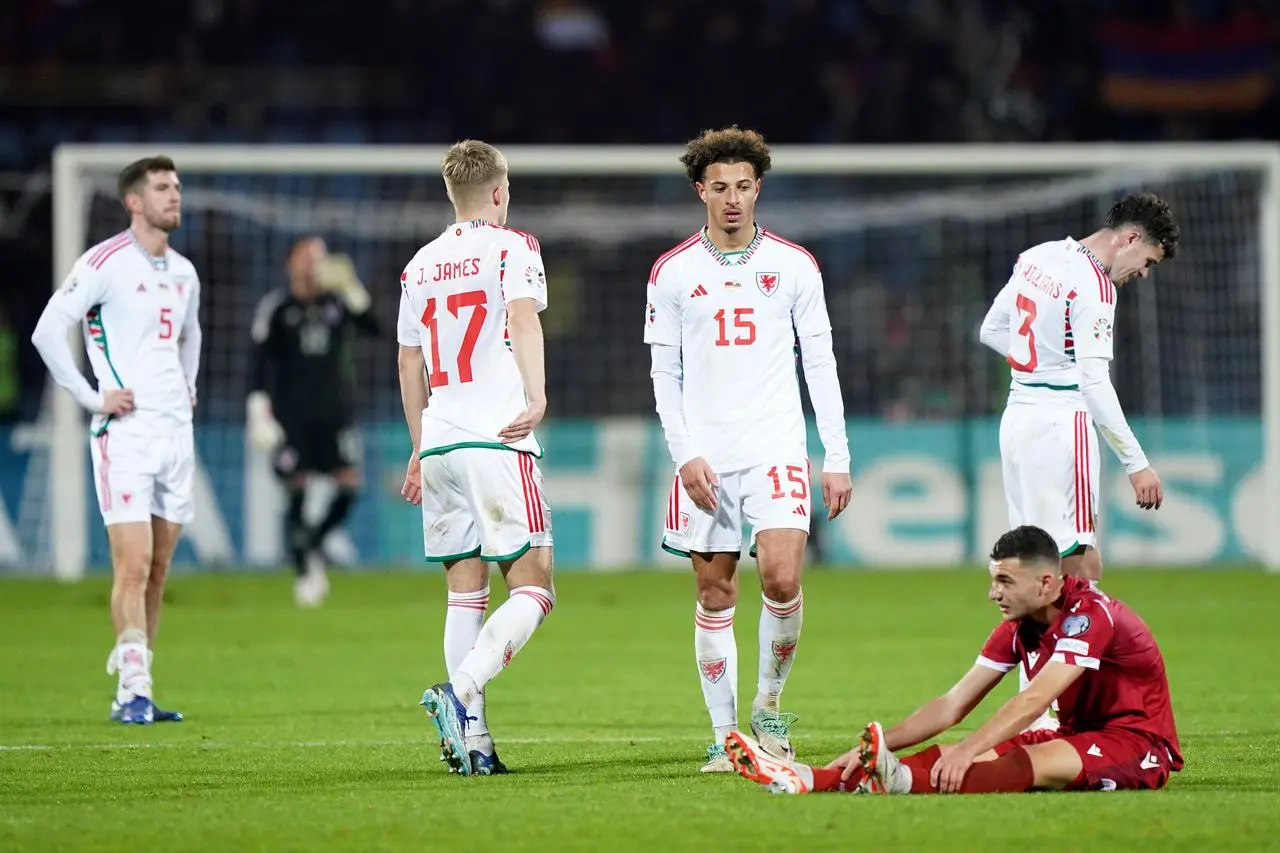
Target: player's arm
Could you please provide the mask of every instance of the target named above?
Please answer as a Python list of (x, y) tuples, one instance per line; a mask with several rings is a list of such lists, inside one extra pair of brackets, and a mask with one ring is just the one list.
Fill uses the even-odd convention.
[(1009, 335), (1013, 305), (1016, 298), (1016, 287), (1012, 280), (1002, 288), (989, 309), (981, 325), (979, 332), (979, 341), (1003, 356), (1007, 356), (1009, 347)]
[(1034, 677), (1027, 688), (1014, 696), (998, 709), (990, 719), (958, 744), (957, 749), (962, 750), (963, 754), (974, 759), (1025, 730), (1029, 724), (1039, 718), (1062, 693), (1084, 673), (1085, 667), (1052, 659)]
[(197, 381), (200, 364), (202, 341), (202, 331), (199, 319), (200, 296), (201, 288), (199, 278), (194, 276), (191, 283), (191, 293), (179, 343), (179, 358), (187, 383), (192, 405), (195, 406), (197, 398)]
[(517, 441), (529, 435), (542, 419), (546, 409), (544, 341), (543, 332), (538, 314), (542, 307), (535, 298), (515, 298), (507, 304), (508, 328), (512, 354), (516, 362), (522, 381), (527, 402), (525, 411), (510, 424), (500, 431), (499, 436), (505, 442)]
[(250, 442), (261, 451), (268, 453), (284, 441), (284, 431), (274, 417), (267, 387), (275, 343), (275, 331), (277, 311), (282, 301), (282, 291), (271, 291), (263, 298), (256, 310), (250, 333), (252, 345), (249, 391), (246, 401), (247, 428)]
[(651, 378), (654, 390), (655, 406), (666, 440), (671, 457), (678, 471), (691, 460), (701, 455), (693, 445), (685, 420), (683, 409), (683, 371), (681, 346), (663, 343), (651, 343)]
[[(896, 751), (910, 747), (936, 737), (965, 719), (1001, 680), (1006, 670), (978, 662), (945, 693), (927, 702), (899, 723), (885, 731), (886, 748)], [(855, 745), (851, 750), (828, 764), (828, 768), (844, 769), (842, 777), (847, 779), (860, 764), (860, 748)]]
[(815, 262), (801, 279), (796, 302), (792, 310), (792, 318), (800, 346), (802, 367), (824, 453), (822, 482), (824, 503), (828, 511), (828, 520), (835, 519), (847, 506), (851, 498), (850, 457), (843, 400), (838, 378), (831, 328), (820, 271)]
[(539, 313), (548, 307), (545, 269), (537, 241), (532, 236), (522, 235), (509, 250), (512, 254), (509, 269), (523, 269), (523, 274), (508, 275), (502, 286), (503, 298), (506, 304), (508, 333), (512, 352), (521, 378), (526, 398), (526, 409), (498, 433), (504, 443), (518, 441), (530, 435), (541, 421), (546, 409), (544, 339)]
[(94, 389), (80, 372), (68, 340), (69, 330), (80, 322), (93, 306), (103, 303), (107, 292), (107, 279), (95, 270), (79, 264), (50, 298), (38, 320), (31, 339), (55, 382), (70, 393), (80, 406), (92, 412), (107, 414), (122, 414), (132, 409), (132, 392), (125, 389)]
[(1082, 296), (1073, 307), (1072, 313), (1080, 391), (1089, 415), (1133, 482), (1139, 505), (1145, 508), (1159, 508), (1163, 499), (1162, 489), (1138, 440), (1128, 423), (1109, 375), (1109, 369), (1113, 356), (1114, 305), (1092, 297), (1091, 290), (1088, 298)]
[(407, 290), (402, 288), (397, 324), (397, 338), (399, 346), (397, 363), (403, 411), (411, 440), (411, 446), (415, 456), (421, 448), (421, 427), (422, 415), (428, 404), (429, 393), (427, 369), (421, 341), (421, 322)]
[(891, 750), (904, 749), (935, 737), (963, 721), (1000, 681), (1004, 673), (976, 663), (970, 670), (945, 693), (927, 702), (902, 721), (885, 732), (887, 743)]

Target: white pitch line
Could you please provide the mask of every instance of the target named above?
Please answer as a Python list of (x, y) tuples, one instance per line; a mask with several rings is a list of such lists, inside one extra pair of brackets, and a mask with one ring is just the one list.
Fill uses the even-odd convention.
[[(429, 736), (411, 739), (365, 740), (277, 741), (180, 741), (156, 743), (136, 743), (122, 742), (87, 744), (0, 744), (0, 752), (94, 751), (129, 750), (178, 750), (285, 749), (368, 748), (408, 746), (422, 746), (434, 749), (438, 745)], [(687, 744), (703, 742), (702, 736), (688, 735), (654, 736), (650, 735), (634, 736), (557, 735), (536, 737), (505, 737), (497, 739), (499, 744), (528, 745), (553, 744), (593, 744), (598, 745), (670, 743)], [(1181, 737), (1239, 737), (1251, 735), (1250, 731), (1207, 731), (1203, 732), (1182, 733)], [(812, 730), (805, 733), (807, 737), (831, 738), (849, 734), (845, 731)]]
[[(396, 746), (422, 746), (437, 748), (437, 743), (428, 737), (414, 739), (311, 741), (242, 741), (230, 742), (208, 741), (179, 741), (156, 743), (38, 744), (0, 744), (0, 752), (44, 751), (161, 750), (214, 750), (250, 748), (318, 749), (331, 748), (370, 748)], [(584, 744), (616, 744), (673, 742), (684, 743), (699, 740), (690, 736), (659, 737), (655, 736), (610, 736), (606, 737), (565, 735), (548, 737), (515, 737), (498, 739), (500, 744), (528, 745), (573, 743)]]

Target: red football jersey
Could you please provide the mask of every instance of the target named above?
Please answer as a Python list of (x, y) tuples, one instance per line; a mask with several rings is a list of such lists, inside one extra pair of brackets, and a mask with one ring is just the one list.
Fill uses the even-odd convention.
[(1058, 699), (1058, 716), (1063, 728), (1078, 733), (1118, 728), (1137, 730), (1161, 740), (1168, 749), (1172, 770), (1183, 768), (1164, 660), (1152, 633), (1139, 616), (1123, 602), (1110, 598), (1090, 582), (1067, 576), (1062, 597), (1055, 603), (1062, 611), (1052, 624), (1044, 625), (1029, 618), (1001, 622), (989, 636), (977, 663), (1005, 673), (1021, 662), (1032, 679), (1047, 662), (1054, 661), (1081, 667), (1086, 670)]

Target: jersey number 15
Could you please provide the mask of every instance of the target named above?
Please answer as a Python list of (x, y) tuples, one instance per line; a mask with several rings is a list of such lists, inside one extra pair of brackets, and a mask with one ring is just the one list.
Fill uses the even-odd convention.
[[(456, 318), (461, 318), (460, 310), (472, 308), (456, 357), (457, 381), (461, 383), (473, 382), (472, 358), (479, 334), (487, 315), (487, 295), (482, 289), (450, 294), (445, 299), (446, 310)], [(438, 328), (437, 299), (433, 296), (427, 302), (420, 321), (428, 330), (430, 338), (430, 363), (428, 367), (430, 388), (438, 388), (450, 383), (450, 373), (442, 368)]]

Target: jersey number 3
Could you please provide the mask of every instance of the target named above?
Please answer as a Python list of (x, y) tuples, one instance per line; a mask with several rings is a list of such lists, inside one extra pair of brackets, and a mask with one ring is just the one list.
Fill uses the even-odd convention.
[(1013, 369), (1025, 372), (1031, 372), (1035, 370), (1038, 364), (1035, 338), (1032, 326), (1037, 316), (1037, 306), (1034, 300), (1020, 293), (1016, 299), (1016, 306), (1021, 322), (1017, 332), (1018, 336), (1026, 339), (1028, 352), (1025, 362), (1019, 362), (1012, 352), (1007, 354), (1007, 362)]
[[(473, 381), (472, 358), (479, 334), (488, 312), (486, 307), (487, 297), (483, 290), (476, 290), (450, 294), (445, 301), (447, 311), (456, 318), (460, 318), (460, 310), (472, 308), (457, 354), (457, 382), (466, 383)], [(431, 362), (428, 366), (430, 388), (446, 386), (450, 381), (450, 373), (442, 369), (438, 330), (437, 299), (433, 296), (427, 302), (420, 321), (428, 330), (430, 337), (430, 356)]]

